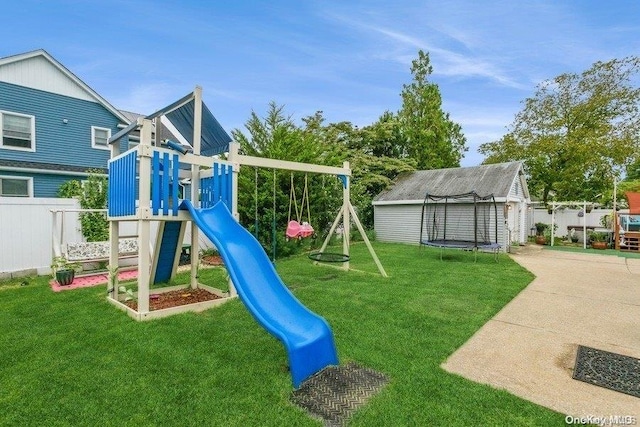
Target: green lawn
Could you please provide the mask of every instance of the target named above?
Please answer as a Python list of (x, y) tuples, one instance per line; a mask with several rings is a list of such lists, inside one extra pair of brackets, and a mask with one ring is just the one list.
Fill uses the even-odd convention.
[[(105, 286), (52, 293), (45, 277), (0, 283), (0, 425), (33, 426), (152, 426), (248, 426), (321, 425), (288, 401), (292, 389), (284, 347), (257, 324), (238, 300), (199, 314), (184, 314), (148, 322), (135, 322), (105, 301)], [(368, 405), (356, 413), (349, 425), (364, 426), (485, 425), (564, 425), (564, 416), (488, 386), (477, 384), (442, 370), (439, 365), (532, 280), (532, 276), (504, 255), (495, 263), (492, 255), (480, 254), (474, 264), (473, 254), (457, 251), (445, 252), (441, 262), (438, 250), (403, 245), (375, 243), (376, 250), (390, 277), (380, 277), (363, 244), (353, 245), (352, 266), (362, 271), (347, 272), (317, 265), (302, 256), (278, 262), (277, 269), (288, 286), (304, 304), (327, 319), (333, 329), (341, 363), (352, 361), (385, 373), (392, 380)]]

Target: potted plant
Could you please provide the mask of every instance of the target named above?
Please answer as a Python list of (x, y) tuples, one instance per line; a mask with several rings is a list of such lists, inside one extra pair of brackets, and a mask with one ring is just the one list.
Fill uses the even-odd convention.
[(544, 245), (546, 242), (546, 238), (544, 234), (549, 225), (540, 222), (535, 224), (536, 232), (536, 238), (535, 240), (537, 244)]
[(75, 277), (75, 273), (80, 270), (80, 263), (70, 262), (63, 256), (58, 256), (54, 257), (51, 266), (52, 274), (53, 278), (57, 281), (59, 285), (63, 286), (70, 285), (73, 281)]
[(607, 237), (608, 237), (606, 233), (598, 232), (594, 232), (590, 233), (589, 238), (591, 243), (591, 247), (594, 249), (606, 249), (608, 246)]

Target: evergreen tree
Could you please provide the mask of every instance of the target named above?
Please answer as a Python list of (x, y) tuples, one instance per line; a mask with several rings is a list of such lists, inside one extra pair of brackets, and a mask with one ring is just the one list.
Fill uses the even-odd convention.
[(412, 63), (411, 72), (414, 80), (409, 84), (403, 86), (402, 95), (402, 107), (398, 114), (401, 132), (404, 142), (404, 146), (401, 151), (402, 155), (415, 159), (418, 169), (435, 169), (459, 166), (463, 153), (468, 150), (461, 126), (450, 119), (449, 114), (442, 110), (442, 99), (438, 86), (428, 80), (433, 71), (428, 54), (420, 50), (417, 58)]

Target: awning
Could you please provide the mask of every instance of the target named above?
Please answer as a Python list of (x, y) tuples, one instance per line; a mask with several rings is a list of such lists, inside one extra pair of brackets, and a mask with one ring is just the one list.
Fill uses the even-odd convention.
[[(202, 118), (201, 147), (200, 154), (210, 156), (223, 153), (229, 150), (229, 144), (232, 140), (213, 115), (206, 105), (202, 102)], [(193, 146), (194, 101), (193, 98), (191, 101), (176, 109), (166, 114), (166, 116), (169, 120), (186, 140)]]
[(640, 193), (634, 192), (625, 192), (625, 195), (627, 199), (629, 207), (629, 213), (635, 215), (640, 214)]

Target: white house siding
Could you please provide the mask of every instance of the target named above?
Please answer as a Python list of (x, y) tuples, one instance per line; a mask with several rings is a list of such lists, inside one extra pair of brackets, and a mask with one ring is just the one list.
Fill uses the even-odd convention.
[[(383, 242), (389, 242), (415, 244), (419, 244), (421, 223), (422, 203), (417, 204), (390, 204), (374, 205), (374, 227), (376, 234), (376, 239)], [(447, 232), (447, 239), (466, 239), (473, 234), (473, 207), (467, 204), (458, 206), (450, 205), (448, 209), (448, 216), (451, 215)], [(497, 203), (497, 212), (498, 242), (504, 251), (508, 250), (508, 238), (505, 230), (503, 214), (504, 205)], [(492, 209), (490, 220), (490, 239), (494, 241), (495, 231), (494, 213)]]
[(16, 62), (7, 64), (0, 68), (0, 81), (8, 82), (13, 84), (58, 94), (88, 101), (96, 102), (96, 99), (65, 74), (62, 74), (58, 68), (42, 56), (36, 56)]

